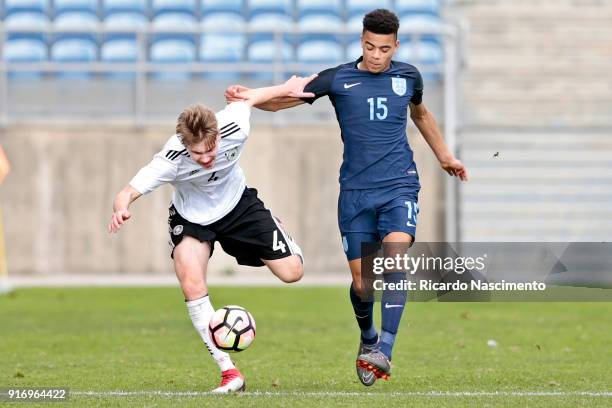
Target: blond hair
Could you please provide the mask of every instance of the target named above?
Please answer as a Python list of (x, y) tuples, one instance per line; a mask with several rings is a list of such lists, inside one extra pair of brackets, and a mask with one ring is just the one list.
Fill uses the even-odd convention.
[(209, 148), (213, 147), (218, 135), (218, 126), (216, 117), (214, 112), (208, 108), (200, 104), (195, 104), (187, 108), (179, 115), (176, 127), (176, 132), (185, 146), (193, 146), (202, 142)]

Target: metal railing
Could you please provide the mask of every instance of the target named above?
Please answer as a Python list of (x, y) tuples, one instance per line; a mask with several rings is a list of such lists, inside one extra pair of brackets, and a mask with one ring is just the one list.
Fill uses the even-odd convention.
[[(178, 72), (195, 74), (229, 72), (248, 74), (257, 73), (272, 73), (274, 82), (281, 82), (286, 73), (303, 72), (316, 72), (335, 63), (303, 63), (292, 61), (284, 61), (281, 51), (284, 37), (288, 35), (328, 34), (341, 37), (358, 36), (360, 31), (351, 30), (345, 27), (325, 30), (288, 29), (274, 30), (252, 28), (234, 29), (211, 29), (201, 28), (174, 30), (160, 30), (149, 27), (138, 30), (122, 29), (106, 29), (101, 25), (94, 30), (72, 29), (59, 29), (52, 27), (45, 29), (8, 29), (0, 23), (0, 100), (2, 107), (0, 113), (0, 124), (6, 124), (10, 119), (7, 112), (7, 107), (10, 103), (8, 88), (9, 74), (17, 72), (38, 72), (42, 73), (81, 72), (104, 74), (127, 72), (135, 75), (135, 93), (134, 119), (137, 124), (143, 124), (142, 112), (146, 103), (145, 86), (150, 73)], [(99, 54), (96, 61), (88, 62), (59, 62), (55, 61), (33, 62), (7, 62), (4, 57), (3, 48), (4, 40), (9, 34), (40, 34), (52, 38), (66, 34), (91, 35), (101, 43), (103, 38), (110, 35), (135, 35), (139, 58), (133, 62), (101, 62)], [(199, 61), (175, 63), (153, 62), (147, 57), (152, 36), (173, 35), (186, 35), (193, 36), (196, 53), (199, 52), (202, 34), (224, 34), (222, 33), (265, 34), (273, 34), (276, 52), (272, 61), (258, 62), (245, 60), (237, 62), (211, 62)], [(423, 73), (435, 73), (443, 76), (445, 88), (453, 88), (455, 73), (457, 69), (456, 54), (458, 31), (454, 25), (447, 25), (431, 30), (420, 29), (402, 30), (401, 34), (410, 36), (411, 42), (416, 43), (425, 35), (437, 35), (443, 38), (445, 57), (441, 64), (423, 65), (418, 66)], [(345, 60), (349, 59), (345, 52)]]

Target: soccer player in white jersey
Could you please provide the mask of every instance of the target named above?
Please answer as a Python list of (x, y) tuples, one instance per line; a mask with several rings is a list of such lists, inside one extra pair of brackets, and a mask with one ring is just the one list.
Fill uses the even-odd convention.
[(232, 103), (216, 114), (202, 105), (194, 105), (184, 110), (179, 116), (175, 134), (167, 142), (163, 148), (130, 182), (115, 198), (111, 220), (108, 227), (109, 232), (116, 233), (131, 216), (128, 207), (140, 196), (151, 192), (162, 184), (169, 183), (175, 188), (169, 212), (169, 228), (174, 265), (192, 322), (222, 372), (221, 385), (212, 391), (222, 393), (245, 390), (245, 380), (228, 355), (216, 348), (209, 335), (208, 326), (214, 311), (208, 295), (206, 276), (208, 261), (213, 252), (215, 242), (219, 241), (225, 252), (235, 257), (240, 265), (266, 266), (281, 280), (288, 283), (298, 281), (303, 275), (303, 260), (301, 250), (257, 196), (257, 190), (246, 187), (244, 174), (238, 162), (250, 129), (249, 119), (251, 107), (274, 98), (286, 96), (305, 97), (314, 95), (303, 92), (304, 86), (315, 76), (307, 78), (293, 77), (281, 85), (250, 90), (245, 101)]

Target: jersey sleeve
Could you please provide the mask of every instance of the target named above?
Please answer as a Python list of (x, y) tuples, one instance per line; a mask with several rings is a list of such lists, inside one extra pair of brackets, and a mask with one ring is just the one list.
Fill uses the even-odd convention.
[(304, 88), (304, 92), (310, 92), (315, 94), (315, 96), (310, 98), (300, 98), (304, 101), (311, 104), (320, 97), (328, 95), (330, 93), (335, 75), (339, 67), (330, 68), (320, 72), (316, 78), (312, 81)]
[(232, 135), (241, 130), (247, 137), (250, 131), (250, 121), (251, 107), (247, 104), (243, 102), (234, 102), (229, 104), (221, 111), (216, 114), (218, 122), (219, 131), (222, 138)]
[(414, 88), (413, 93), (411, 99), (411, 103), (415, 105), (418, 105), (422, 103), (423, 95), (423, 81), (421, 73), (416, 69), (415, 68), (415, 72), (416, 76), (414, 82)]
[(178, 172), (178, 164), (176, 159), (174, 160), (166, 157), (166, 155), (172, 156), (171, 151), (162, 150), (162, 151), (155, 155), (149, 164), (139, 170), (129, 184), (140, 193), (144, 195), (151, 192), (161, 185), (175, 180)]

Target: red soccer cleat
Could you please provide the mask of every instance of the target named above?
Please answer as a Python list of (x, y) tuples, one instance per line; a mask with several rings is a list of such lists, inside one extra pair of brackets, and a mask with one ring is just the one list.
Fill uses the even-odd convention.
[(220, 386), (211, 391), (214, 393), (224, 393), (237, 392), (244, 391), (246, 387), (246, 383), (244, 377), (237, 368), (233, 368), (222, 372), (222, 377), (221, 381)]

